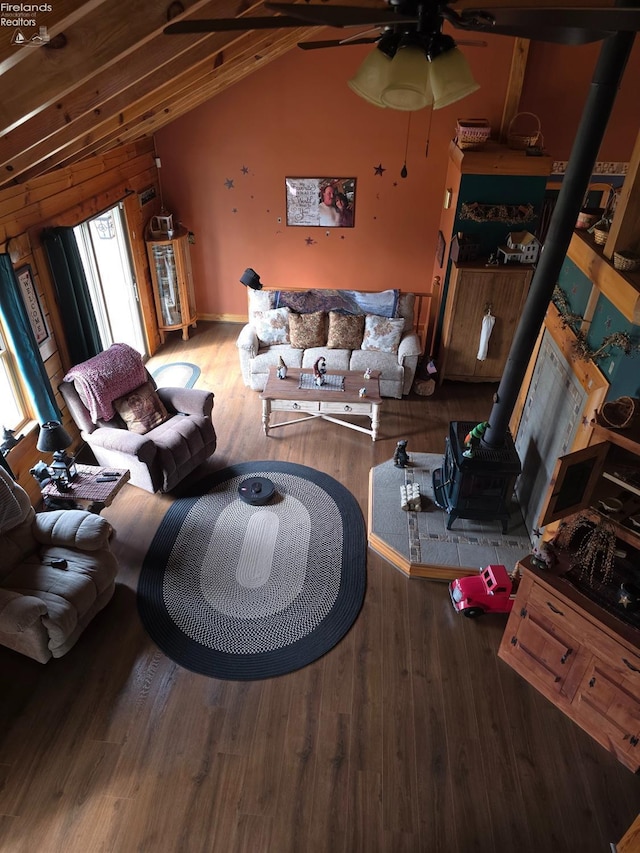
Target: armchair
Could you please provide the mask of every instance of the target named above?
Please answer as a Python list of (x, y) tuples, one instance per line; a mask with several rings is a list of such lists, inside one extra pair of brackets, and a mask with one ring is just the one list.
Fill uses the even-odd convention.
[[(76, 377), (78, 372), (91, 363), (99, 368), (108, 367), (115, 347), (124, 345), (115, 345), (109, 349), (70, 371), (59, 387), (71, 415), (81, 432), (81, 436), (91, 449), (98, 463), (103, 466), (129, 469), (130, 483), (152, 493), (170, 491), (187, 475), (214, 453), (217, 441), (211, 418), (213, 406), (213, 393), (198, 389), (176, 388), (156, 388), (155, 383), (140, 361), (139, 372), (126, 374), (134, 377), (123, 393), (122, 376), (118, 377), (117, 396), (105, 405), (105, 388), (101, 389), (101, 407), (92, 407)], [(142, 428), (134, 411), (148, 404), (153, 408)]]
[(0, 571), (0, 644), (43, 663), (54, 657), (60, 657), (70, 650), (92, 618), (108, 603), (115, 589), (117, 562), (109, 547), (112, 528), (105, 518), (80, 510), (60, 510), (36, 514), (25, 491), (4, 470), (0, 469), (0, 550), (3, 556)]

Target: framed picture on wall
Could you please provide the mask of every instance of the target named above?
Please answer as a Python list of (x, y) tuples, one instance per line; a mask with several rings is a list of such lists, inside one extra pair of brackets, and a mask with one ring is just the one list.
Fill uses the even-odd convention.
[(31, 326), (38, 345), (44, 343), (49, 337), (49, 333), (36, 288), (31, 267), (26, 265), (16, 271), (16, 274)]
[(319, 178), (285, 177), (286, 203), (286, 225), (291, 226), (334, 227), (353, 227), (355, 218), (356, 178)]

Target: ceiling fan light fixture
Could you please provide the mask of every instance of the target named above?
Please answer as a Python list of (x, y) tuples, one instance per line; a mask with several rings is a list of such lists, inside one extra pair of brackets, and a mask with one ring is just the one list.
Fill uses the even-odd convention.
[(351, 79), (347, 81), (347, 85), (358, 95), (376, 106), (384, 108), (386, 106), (381, 99), (381, 94), (387, 85), (392, 61), (390, 57), (376, 48), (367, 56)]
[(433, 59), (430, 64), (430, 80), (433, 93), (433, 109), (437, 110), (447, 106), (477, 91), (480, 87), (474, 79), (465, 56), (456, 48), (452, 48)]
[(422, 109), (430, 105), (433, 101), (433, 96), (429, 78), (430, 64), (422, 48), (412, 45), (399, 48), (390, 65), (388, 82), (381, 94), (381, 100), (384, 105), (393, 109), (407, 111), (414, 111)]

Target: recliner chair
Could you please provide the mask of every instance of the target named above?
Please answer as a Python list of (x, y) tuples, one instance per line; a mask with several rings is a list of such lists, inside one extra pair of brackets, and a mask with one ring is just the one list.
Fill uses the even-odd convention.
[(70, 650), (92, 618), (107, 604), (113, 595), (118, 566), (108, 543), (113, 528), (106, 519), (83, 510), (59, 510), (35, 513), (26, 491), (0, 467), (0, 551), (2, 558), (0, 565), (0, 644), (43, 663), (54, 657), (60, 657)]
[[(196, 389), (157, 387), (151, 376), (145, 368), (144, 373), (146, 381), (129, 392), (129, 396), (148, 387), (148, 382), (166, 410), (166, 419), (141, 434), (128, 428), (124, 418), (116, 411), (110, 420), (98, 418), (94, 422), (87, 402), (82, 399), (75, 382), (65, 380), (58, 386), (73, 419), (81, 431), (81, 437), (91, 449), (99, 465), (130, 470), (130, 483), (152, 493), (170, 491), (186, 476), (215, 452), (217, 441), (211, 417), (214, 399), (213, 392)], [(108, 359), (109, 349), (97, 357), (102, 361)]]

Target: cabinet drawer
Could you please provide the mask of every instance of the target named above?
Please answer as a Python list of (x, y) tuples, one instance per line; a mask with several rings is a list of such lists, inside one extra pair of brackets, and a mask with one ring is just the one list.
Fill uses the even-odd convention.
[(302, 400), (298, 401), (286, 400), (272, 400), (270, 407), (272, 411), (291, 411), (318, 412), (320, 409), (320, 403), (316, 401), (310, 401)]
[(372, 404), (366, 402), (350, 403), (345, 403), (323, 402), (320, 405), (320, 411), (329, 414), (346, 414), (367, 415), (371, 414)]

